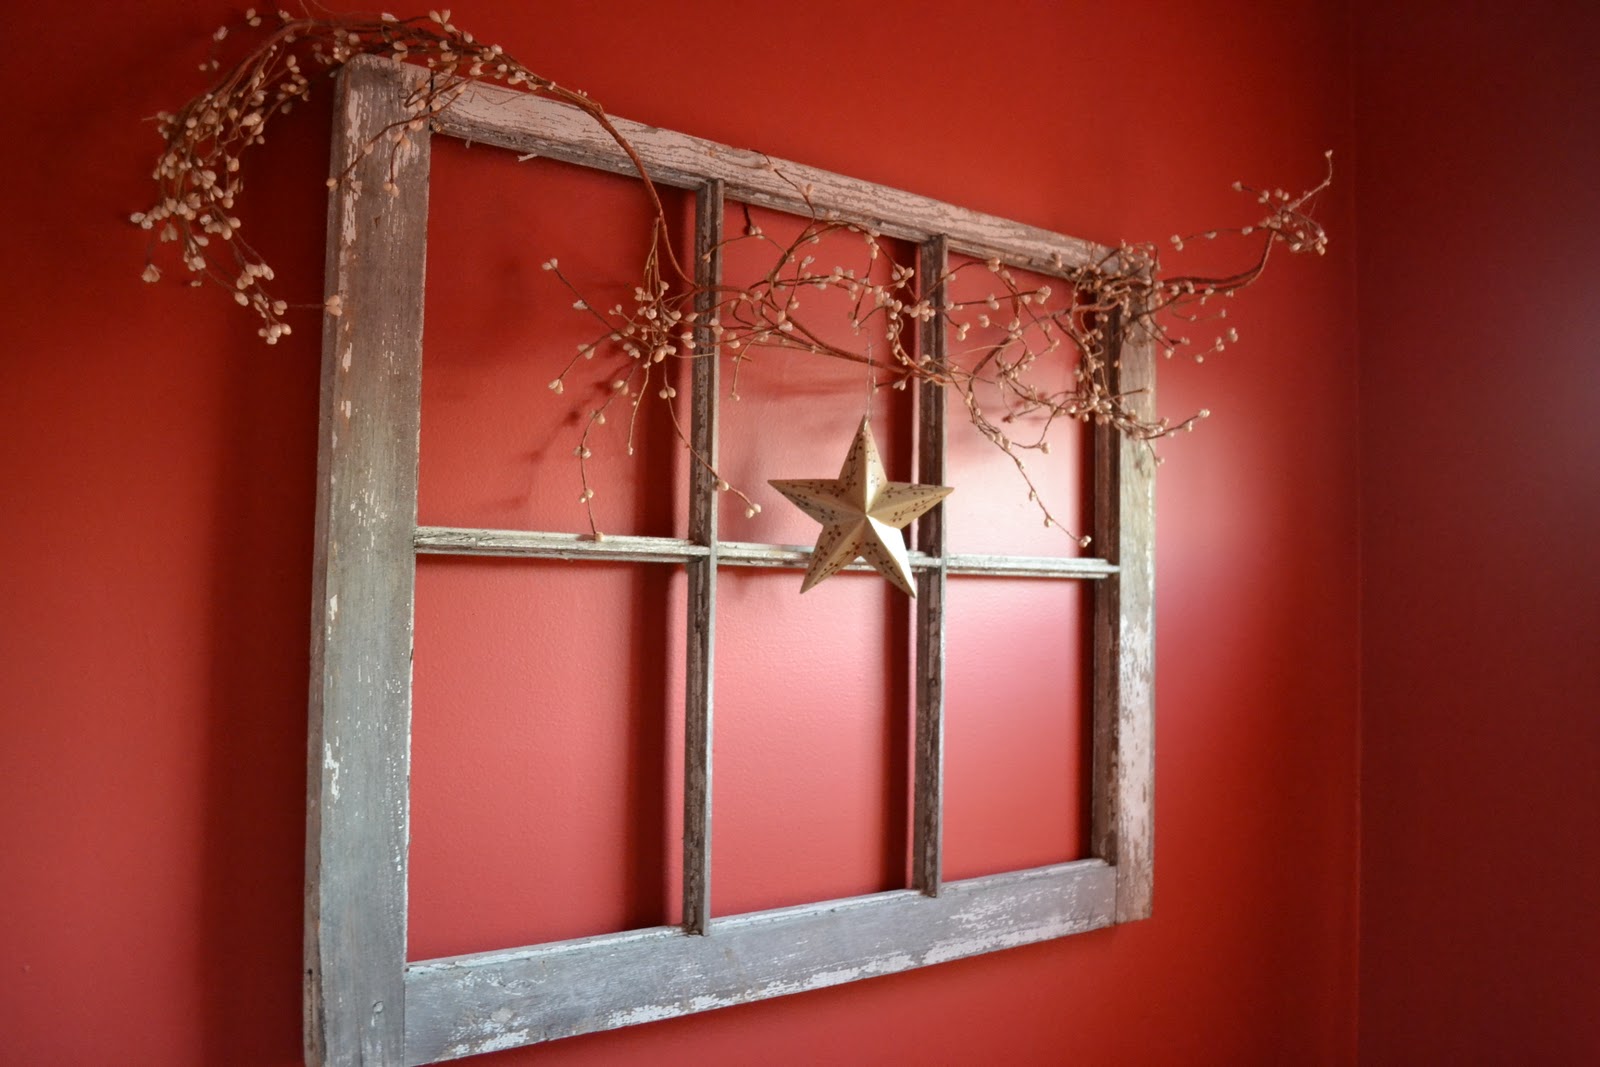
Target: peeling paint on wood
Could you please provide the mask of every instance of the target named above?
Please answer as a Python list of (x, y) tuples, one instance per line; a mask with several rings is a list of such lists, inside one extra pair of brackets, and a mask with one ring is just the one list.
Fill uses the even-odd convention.
[[(1012, 264), (1055, 276), (1083, 264), (1109, 261), (1114, 249), (911, 193), (613, 116), (612, 121), (641, 157), (655, 183), (694, 190), (710, 178), (723, 182), (728, 199), (806, 216), (813, 206), (821, 216), (856, 223), (884, 235), (920, 242), (938, 234), (947, 237), (952, 251), (984, 259), (997, 256)], [(623, 174), (636, 174), (632, 160), (587, 115), (574, 107), (495, 85), (476, 83), (464, 88), (437, 120), (440, 132), (474, 143), (483, 143)], [(416, 85), (426, 81), (426, 72), (411, 67)], [(809, 205), (800, 190), (809, 190)]]
[(407, 1064), (419, 1065), (500, 1048), (511, 1031), (533, 1042), (678, 1016), (873, 977), (1101, 927), (1113, 922), (1116, 874), (1103, 862), (1091, 860), (946, 884), (938, 898), (907, 890), (716, 920), (707, 937), (691, 936), (678, 927), (663, 927), (517, 950), (414, 963), (407, 969)]
[[(1154, 460), (1147, 446), (1097, 426), (1094, 442), (1095, 487), (1094, 540), (1120, 568), (1114, 580), (1096, 584), (1094, 606), (1093, 784), (1091, 806), (1091, 844), (1093, 853), (1116, 866), (1118, 922), (1147, 918), (1151, 915), (1153, 882), (1154, 674)], [(1154, 353), (1148, 338), (1127, 336), (1118, 322), (1120, 359), (1111, 367), (1113, 390), (1126, 395), (1137, 416), (1150, 418), (1154, 407)]]
[[(327, 295), (341, 294), (343, 315), (325, 317), (314, 582), (309, 733), (306, 943), (306, 1059), (313, 1065), (399, 1063), (404, 1041), (405, 853), (408, 818), (409, 698), (421, 320), (428, 175), (427, 132), (423, 131), (393, 160), (398, 195), (358, 194), (346, 183), (330, 193)], [(340, 174), (356, 149), (403, 117), (404, 76), (392, 62), (351, 63), (341, 74), (331, 172)], [(354, 178), (376, 191), (389, 176), (390, 154), (382, 149), (356, 163)], [(349, 419), (357, 408), (371, 418)]]

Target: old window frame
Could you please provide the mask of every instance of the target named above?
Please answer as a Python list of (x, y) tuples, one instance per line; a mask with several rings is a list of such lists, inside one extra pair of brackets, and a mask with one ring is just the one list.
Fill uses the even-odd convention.
[[(600, 543), (572, 535), (416, 526), (416, 496), (430, 130), (393, 152), (361, 152), (387, 129), (410, 118), (405, 101), (428, 75), (418, 68), (364, 56), (340, 72), (331, 172), (356, 177), (330, 194), (327, 292), (342, 294), (342, 315), (325, 317), (318, 473), (309, 744), (305, 979), (308, 1060), (313, 1063), (428, 1063), (831, 985), (1144, 918), (1151, 913), (1153, 821), (1153, 480), (1148, 451), (1103, 427), (1093, 432), (1094, 543), (1104, 556), (1087, 559), (947, 555), (939, 508), (918, 523), (912, 563), (918, 579), (911, 888), (719, 919), (710, 916), (710, 814), (715, 585), (720, 566), (804, 567), (806, 548), (720, 541), (710, 477), (698, 469), (692, 482), (689, 538), (611, 537)], [(416, 554), (461, 553), (682, 564), (689, 573), (682, 924), (411, 963), (406, 956), (412, 622)], [(1093, 582), (1091, 859), (950, 882), (941, 877), (945, 585), (950, 573), (1055, 577)], [(797, 187), (808, 186), (817, 209), (917, 244), (919, 273), (938, 276), (950, 251), (1055, 275), (1108, 253), (1089, 243), (819, 170), (769, 158), (669, 131), (616, 120), (657, 183), (695, 191), (697, 243), (705, 250), (719, 243), (723, 198), (804, 215)], [(567, 106), (491, 85), (471, 84), (435, 119), (435, 133), (628, 174), (634, 165), (592, 121)], [(917, 478), (939, 483), (944, 477), (944, 396), (935, 386), (918, 392)], [(1152, 405), (1153, 359), (1150, 343), (1124, 335), (1115, 362), (1116, 386), (1144, 416)], [(701, 451), (716, 454), (717, 359), (694, 361), (692, 437)], [(943, 353), (943, 326), (923, 324), (923, 352)]]

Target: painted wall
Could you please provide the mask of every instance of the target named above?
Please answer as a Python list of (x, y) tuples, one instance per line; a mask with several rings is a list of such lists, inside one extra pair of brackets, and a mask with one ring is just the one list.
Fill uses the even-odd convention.
[[(294, 1064), (299, 1055), (304, 728), (318, 355), (313, 317), (276, 349), (257, 343), (254, 324), (216, 292), (140, 284), (144, 237), (122, 220), (144, 204), (157, 141), (141, 119), (196, 92), (209, 33), (227, 11), (201, 3), (89, 1), (13, 11), (8, 29), (39, 61), (12, 79), (11, 258), (0, 396), (0, 695), (5, 743), (0, 746), (0, 1023), (7, 1060), (31, 1064)], [(1244, 341), (1220, 360), (1163, 371), (1163, 405), (1216, 412), (1203, 431), (1170, 447), (1159, 490), (1158, 871), (1156, 918), (1136, 925), (791, 998), (500, 1055), (501, 1064), (828, 1062), (1351, 1062), (1356, 1048), (1358, 561), (1353, 183), (1343, 181), (1322, 205), (1336, 244), (1327, 260), (1284, 262), (1235, 312)], [(1344, 12), (1338, 3), (1286, 4), (1269, 20), (1225, 2), (1098, 5), (894, 3), (737, 4), (484, 3), (457, 17), (561, 82), (587, 88), (616, 113), (865, 177), (1102, 242), (1252, 218), (1232, 181), (1307, 186), (1320, 178), (1322, 150), (1351, 148)], [(475, 566), (429, 572), (419, 631), (419, 803), (415, 949), (496, 942), (538, 920), (585, 926), (653, 921), (671, 890), (656, 866), (669, 853), (667, 703), (628, 679), (670, 673), (672, 583), (604, 575), (565, 635), (551, 585), (510, 596)], [(747, 715), (721, 718), (745, 812), (730, 812), (717, 853), (733, 864), (723, 911), (892, 882), (904, 727), (889, 712), (895, 684), (814, 698), (802, 666), (781, 686), (762, 685), (765, 665), (836, 649), (852, 658), (845, 689), (900, 654), (891, 608), (872, 584), (841, 578), (795, 603), (782, 580), (743, 579), (726, 683)], [(1049, 767), (1074, 768), (1076, 728), (1036, 714), (1073, 685), (1054, 650), (1074, 608), (1053, 591), (971, 585), (969, 693), (950, 759), (964, 807), (951, 829), (967, 870), (1074, 854), (1078, 819), (1026, 820), (1018, 796), (1071, 805)], [(462, 392), (435, 391), (436, 427), (469, 430), (482, 367), (513, 371), (541, 250), (507, 238), (494, 220), (527, 215), (506, 160), (479, 149), (440, 164), (460, 225), (434, 242), (429, 321), (475, 332), (470, 346), (433, 332)], [(259, 151), (242, 218), (297, 302), (320, 299), (326, 93)], [(480, 417), (525, 463), (457, 473), (448, 432), (434, 438), (435, 504), (527, 513), (573, 488), (546, 392), (534, 387)], [(598, 667), (554, 670), (552, 714), (532, 724), (501, 697), (536, 679), (526, 643), (454, 681), (420, 660), (453, 614), (486, 635), (505, 621), (558, 657), (588, 636)], [(588, 850), (512, 814), (516, 752), (547, 760), (554, 735), (583, 756), (566, 789), (549, 788), (550, 765), (529, 776), (600, 842)], [(757, 480), (833, 464), (849, 430), (811, 429), (752, 443)], [(626, 521), (673, 523), (669, 495), (636, 480)], [(770, 857), (783, 836), (807, 842), (806, 862), (784, 871)], [(821, 780), (832, 805), (798, 812), (794, 798)], [(628, 722), (581, 715), (596, 692)], [(780, 368), (766, 389), (814, 388)], [(471, 713), (501, 734), (449, 727)], [(556, 849), (572, 879), (547, 879)], [(624, 240), (602, 216), (596, 241)], [(483, 864), (463, 872), (451, 847)]]
[(1363, 1062), (1579, 1063), (1600, 1057), (1600, 741), (1600, 572), (1594, 542), (1600, 527), (1600, 361), (1597, 357), (1600, 209), (1591, 190), (1600, 164), (1600, 69), (1593, 54), (1600, 18), (1591, 4), (1559, 3), (1459, 5), (1363, 3), (1357, 25), (1363, 468), (1363, 823), (1361, 1045)]

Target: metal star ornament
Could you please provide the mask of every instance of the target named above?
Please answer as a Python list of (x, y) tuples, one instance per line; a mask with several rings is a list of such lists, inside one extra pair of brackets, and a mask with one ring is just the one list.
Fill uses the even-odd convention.
[(802, 594), (860, 557), (905, 594), (915, 596), (908, 557), (901, 530), (953, 492), (952, 487), (889, 482), (867, 418), (863, 419), (836, 480), (772, 480), (769, 484), (822, 525), (802, 587)]

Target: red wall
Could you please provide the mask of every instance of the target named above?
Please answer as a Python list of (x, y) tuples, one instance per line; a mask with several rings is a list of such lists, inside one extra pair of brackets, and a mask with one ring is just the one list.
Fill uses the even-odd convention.
[(1592, 4), (1476, 4), (1469, 19), (1452, 3), (1362, 4), (1357, 53), (1362, 371), (1363, 524), (1362, 1061), (1576, 1063), (1600, 1059), (1600, 631), (1600, 436), (1594, 417), (1600, 396), (1596, 173), (1600, 171), (1600, 17)]
[[(272, 350), (218, 293), (138, 283), (144, 236), (122, 221), (144, 203), (157, 141), (143, 118), (200, 88), (194, 67), (223, 8), (161, 0), (134, 5), (100, 0), (14, 12), (11, 36), (53, 57), (12, 80), (11, 257), (0, 402), (0, 693), (5, 743), (0, 748), (0, 1024), (8, 1057), (25, 1064), (289, 1064), (299, 1060), (304, 722), (318, 355), (313, 319)], [(1356, 1047), (1358, 562), (1353, 184), (1349, 172), (1322, 205), (1335, 242), (1328, 260), (1286, 262), (1237, 307), (1243, 343), (1205, 366), (1164, 369), (1162, 402), (1174, 413), (1213, 408), (1204, 430), (1170, 447), (1159, 489), (1157, 916), (1127, 927), (789, 998), (500, 1055), (502, 1064), (826, 1062), (1351, 1062)], [(1324, 148), (1351, 148), (1344, 12), (1334, 2), (1275, 6), (1272, 20), (1223, 2), (1077, 6), (1017, 3), (976, 23), (969, 4), (697, 4), (692, 20), (664, 5), (484, 2), (457, 14), (472, 29), (620, 113), (1108, 242), (1250, 216), (1230, 182), (1314, 183)], [(543, 735), (499, 698), (534, 679), (529, 657), (572, 647), (551, 602), (487, 589), (484, 566), (442, 565), (424, 576), (419, 645), (418, 808), (415, 918), (421, 955), (526, 931), (527, 913), (574, 928), (652, 921), (672, 892), (656, 871), (671, 850), (669, 704), (628, 680), (671, 671), (674, 583), (606, 575), (579, 619), (615, 669), (567, 671)], [(815, 700), (804, 670), (765, 686), (758, 665), (838, 650), (871, 671), (901, 654), (894, 606), (873, 584), (842, 577), (795, 602), (787, 578), (729, 582), (745, 624), (728, 628), (728, 689), (747, 713), (719, 719), (745, 816), (730, 812), (717, 852), (735, 866), (720, 911), (893, 883), (903, 821), (897, 684)], [(952, 781), (964, 794), (952, 841), (967, 872), (1077, 852), (1079, 820), (1019, 821), (1019, 795), (1070, 806), (1038, 751), (1071, 768), (1077, 732), (1036, 715), (1074, 684), (1016, 613), (1069, 627), (1074, 607), (1054, 593), (973, 585), (961, 624), (992, 667), (970, 660), (965, 720), (953, 724)], [(480, 148), (440, 164), (465, 228), (485, 203), (482, 248), (452, 229), (433, 248), (429, 324), (462, 323), (460, 392), (431, 393), (439, 427), (530, 432), (531, 463), (465, 473), (456, 503), (527, 514), (570, 486), (544, 392), (476, 397), (480, 365), (511, 373), (539, 251), (496, 236), (494, 219), (538, 215), (509, 194), (511, 165)], [(244, 221), (298, 301), (320, 294), (326, 93), (256, 158)], [(530, 788), (571, 807), (602, 844), (592, 853), (500, 810), (529, 796), (511, 789), (507, 753), (548, 753), (553, 735), (587, 761), (556, 786), (547, 765)], [(467, 679), (429, 672), (426, 641), (455, 621), (490, 632), (507, 622), (530, 640)], [(836, 458), (847, 435), (812, 414), (750, 454), (751, 478), (798, 476)], [(774, 872), (770, 852), (786, 836), (811, 842), (808, 864)], [(675, 522), (647, 488), (630, 497), (638, 522)], [(592, 694), (628, 713), (620, 725), (581, 714)], [(821, 781), (832, 806), (797, 814), (795, 798)], [(451, 441), (435, 436), (434, 472), (452, 475)], [(567, 884), (548, 878), (554, 854), (571, 870)], [(810, 388), (779, 370), (768, 388)]]

